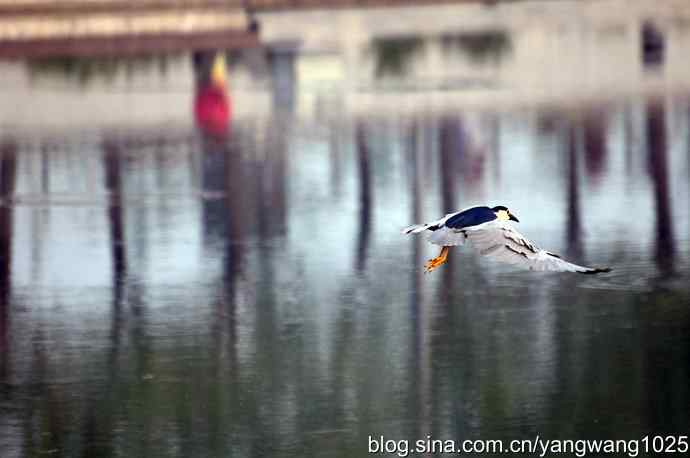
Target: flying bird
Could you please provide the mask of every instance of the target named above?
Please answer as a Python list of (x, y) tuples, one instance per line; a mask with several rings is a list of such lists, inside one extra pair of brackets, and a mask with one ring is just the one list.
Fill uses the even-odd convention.
[(493, 258), (500, 262), (516, 265), (532, 270), (541, 271), (575, 272), (586, 274), (593, 274), (610, 271), (612, 269), (581, 266), (568, 262), (555, 254), (538, 247), (512, 227), (511, 221), (519, 222), (518, 218), (513, 215), (507, 207), (499, 205), (492, 208), (485, 206), (472, 207), (458, 212), (448, 214), (436, 221), (408, 227), (403, 230), (402, 234), (412, 234), (425, 233), (430, 243), (442, 246), (441, 254), (425, 263), (425, 272), (430, 272), (446, 263), (450, 247), (462, 245), (469, 241), (481, 255)]

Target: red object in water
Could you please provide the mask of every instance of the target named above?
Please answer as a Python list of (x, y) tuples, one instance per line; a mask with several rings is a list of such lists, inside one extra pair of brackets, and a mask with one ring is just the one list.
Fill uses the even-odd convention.
[(195, 115), (197, 124), (203, 132), (215, 136), (224, 137), (229, 134), (229, 124), (231, 117), (231, 106), (229, 96), (224, 85), (211, 83), (198, 89), (195, 99)]

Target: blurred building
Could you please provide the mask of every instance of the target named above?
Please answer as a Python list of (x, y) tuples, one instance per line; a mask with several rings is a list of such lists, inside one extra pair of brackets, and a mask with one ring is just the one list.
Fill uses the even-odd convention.
[[(0, 96), (9, 102), (0, 111), (0, 125), (46, 124), (81, 125), (95, 119), (110, 125), (133, 120), (142, 123), (189, 123), (189, 108), (193, 102), (194, 70), (189, 54), (197, 50), (240, 49), (228, 58), (230, 93), (237, 118), (263, 113), (279, 102), (298, 114), (319, 117), (333, 103), (349, 112), (413, 111), (461, 106), (487, 107), (530, 104), (573, 103), (645, 92), (687, 92), (690, 88), (690, 67), (685, 64), (690, 47), (690, 4), (679, 0), (661, 0), (657, 2), (619, 0), (543, 2), (430, 1), (338, 0), (319, 2), (276, 0), (71, 0), (60, 2), (45, 0), (0, 0), (0, 57), (73, 53), (102, 57), (108, 53), (153, 54), (158, 61), (94, 64), (81, 60), (0, 61)], [(133, 88), (142, 89), (135, 102), (122, 96)], [(76, 98), (64, 91), (65, 86), (85, 96)], [(72, 79), (66, 84), (54, 75), (69, 74)], [(29, 107), (24, 101), (30, 96), (35, 101)]]
[(0, 0), (0, 57), (102, 56), (112, 54), (120, 55), (195, 49), (209, 49), (255, 45), (255, 34), (248, 32), (249, 22), (241, 1), (197, 0), (70, 0), (57, 2), (52, 0)]

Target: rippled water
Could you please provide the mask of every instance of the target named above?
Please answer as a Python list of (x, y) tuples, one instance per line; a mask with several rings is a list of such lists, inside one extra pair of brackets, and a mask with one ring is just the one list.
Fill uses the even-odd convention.
[[(688, 299), (688, 109), (672, 130), (663, 106), (642, 102), (599, 107), (595, 121), (572, 121), (565, 112), (461, 113), (442, 117), (343, 119), (327, 122), (267, 119), (233, 126), (232, 138), (219, 140), (198, 135), (148, 138), (66, 138), (43, 143), (3, 141), (2, 264), (2, 456), (42, 454), (105, 456), (362, 455), (369, 434), (397, 438), (522, 438), (536, 433), (549, 438), (633, 438), (648, 433), (687, 432), (690, 341)], [(484, 260), (465, 248), (454, 249), (449, 265), (425, 276), (420, 267), (436, 250), (422, 241), (401, 236), (398, 230), (411, 222), (434, 218), (451, 209), (480, 203), (506, 204), (521, 218), (520, 229), (544, 246), (584, 263), (613, 266), (612, 274), (592, 276), (522, 272)]]
[[(195, 114), (197, 125), (148, 126), (137, 107), (150, 105), (148, 86), (127, 94), (136, 122), (109, 130), (83, 125), (48, 129), (3, 125), (0, 142), (0, 456), (365, 456), (369, 435), (397, 439), (528, 439), (536, 435), (551, 439), (634, 439), (649, 434), (687, 434), (690, 418), (690, 179), (690, 97), (674, 94), (659, 97), (635, 95), (570, 104), (470, 108), (457, 104), (438, 110), (380, 110), (371, 115), (350, 113), (326, 92), (316, 97), (315, 116), (285, 111), (279, 96), (268, 113), (222, 117), (216, 105), (205, 106), (200, 93), (163, 95), (172, 107)], [(521, 219), (517, 228), (541, 245), (578, 263), (613, 267), (612, 273), (593, 276), (524, 272), (483, 259), (467, 248), (454, 248), (447, 265), (426, 275), (421, 266), (438, 248), (400, 234), (400, 228), (476, 204), (506, 205)], [(88, 105), (115, 95), (98, 88)]]

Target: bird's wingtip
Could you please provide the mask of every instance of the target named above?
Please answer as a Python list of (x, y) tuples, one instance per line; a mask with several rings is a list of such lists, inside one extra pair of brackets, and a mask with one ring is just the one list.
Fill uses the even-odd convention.
[(414, 224), (416, 225), (409, 226), (401, 230), (401, 234), (405, 234), (403, 235), (419, 232), (427, 227), (425, 226), (427, 225)]
[(611, 272), (613, 268), (607, 267), (594, 267), (588, 269), (584, 271), (579, 272), (579, 273), (586, 274), (594, 274)]

